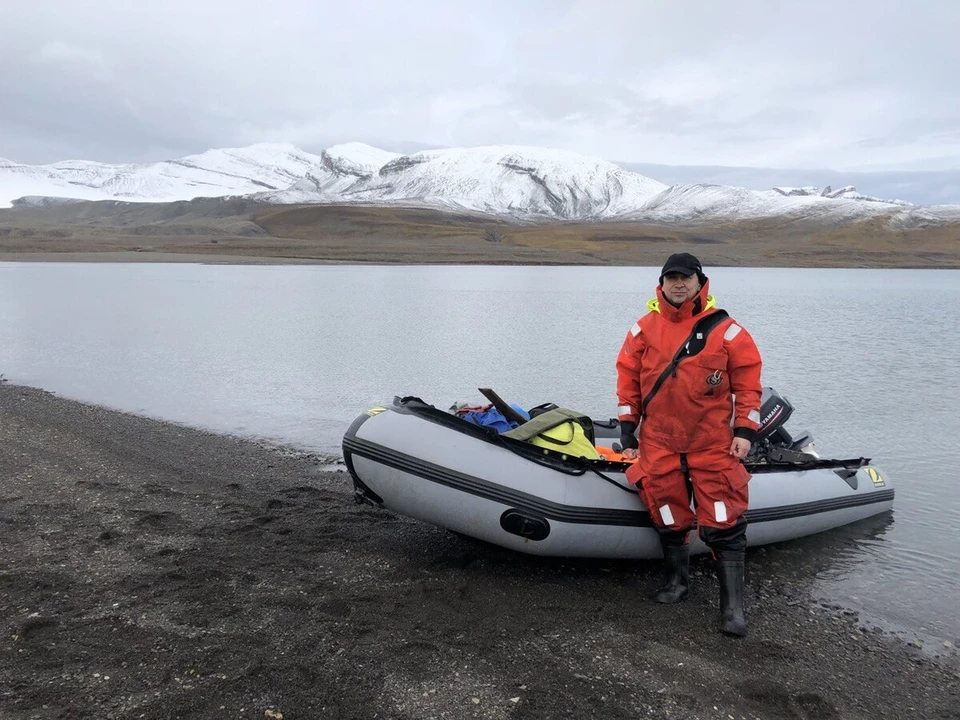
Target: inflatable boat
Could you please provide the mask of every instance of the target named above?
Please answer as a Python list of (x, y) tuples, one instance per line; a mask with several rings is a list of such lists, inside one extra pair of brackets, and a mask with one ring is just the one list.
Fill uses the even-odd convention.
[[(411, 397), (397, 398), (388, 407), (377, 407), (361, 414), (349, 427), (343, 439), (343, 457), (353, 480), (357, 500), (513, 550), (547, 556), (641, 559), (661, 557), (660, 543), (646, 507), (625, 478), (626, 463), (608, 459), (584, 459), (512, 438)], [(744, 462), (751, 473), (747, 537), (750, 546), (786, 541), (846, 525), (893, 509), (894, 490), (889, 479), (865, 458), (831, 460), (818, 457), (808, 432), (794, 439), (783, 426), (793, 409), (786, 399), (765, 387), (761, 410), (763, 419), (753, 451)], [(593, 421), (596, 445), (613, 445), (620, 432), (616, 420)], [(694, 536), (691, 552), (706, 552), (706, 547)]]

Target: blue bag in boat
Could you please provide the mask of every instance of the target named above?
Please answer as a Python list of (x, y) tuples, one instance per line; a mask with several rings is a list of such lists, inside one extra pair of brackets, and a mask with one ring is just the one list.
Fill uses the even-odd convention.
[[(461, 414), (462, 418), (472, 423), (480, 426), (489, 427), (496, 429), (498, 433), (503, 433), (518, 427), (518, 423), (507, 419), (501, 412), (494, 407), (490, 407), (489, 409), (480, 411), (471, 411)], [(517, 411), (523, 417), (528, 420), (529, 415), (522, 407), (515, 403), (511, 403), (510, 407)]]

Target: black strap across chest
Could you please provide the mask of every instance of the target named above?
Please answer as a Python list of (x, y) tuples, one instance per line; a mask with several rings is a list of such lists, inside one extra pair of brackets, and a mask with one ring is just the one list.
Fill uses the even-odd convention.
[(729, 317), (725, 310), (720, 309), (700, 319), (693, 327), (690, 334), (675, 354), (672, 361), (657, 379), (653, 387), (647, 395), (643, 398), (640, 415), (645, 416), (648, 405), (669, 377), (675, 373), (677, 367), (682, 360), (697, 355), (704, 349), (709, 333), (723, 321)]

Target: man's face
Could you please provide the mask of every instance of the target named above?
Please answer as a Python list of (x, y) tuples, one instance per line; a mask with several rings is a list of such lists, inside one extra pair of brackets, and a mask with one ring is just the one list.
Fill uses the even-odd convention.
[(683, 302), (693, 299), (697, 295), (701, 288), (697, 275), (686, 275), (675, 272), (666, 274), (663, 279), (662, 290), (663, 294), (670, 302), (676, 306), (680, 306)]

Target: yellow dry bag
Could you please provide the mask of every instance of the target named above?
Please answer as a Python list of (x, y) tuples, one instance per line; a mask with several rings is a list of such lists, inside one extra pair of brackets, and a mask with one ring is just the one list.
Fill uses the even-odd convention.
[(600, 459), (600, 455), (594, 445), (592, 438), (593, 424), (590, 418), (576, 411), (564, 408), (557, 408), (542, 413), (503, 435), (517, 439), (573, 457), (580, 457), (588, 459)]

